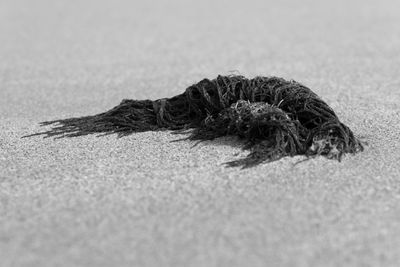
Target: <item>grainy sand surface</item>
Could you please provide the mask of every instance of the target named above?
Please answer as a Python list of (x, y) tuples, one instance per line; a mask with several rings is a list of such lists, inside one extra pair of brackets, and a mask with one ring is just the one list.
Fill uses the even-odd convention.
[[(180, 0), (158, 1), (115, 1), (1, 0), (0, 5), (0, 266), (319, 266), (400, 266), (400, 5), (398, 1), (265, 1), (188, 1)], [(340, 118), (369, 143), (364, 153), (345, 157), (341, 163), (318, 158), (295, 165), (302, 157), (290, 158), (244, 170), (220, 165), (243, 154), (236, 138), (223, 138), (194, 147), (190, 141), (170, 143), (178, 137), (168, 132), (151, 132), (134, 134), (124, 138), (91, 136), (56, 140), (37, 137), (20, 139), (24, 135), (40, 131), (39, 121), (93, 114), (104, 111), (118, 104), (122, 98), (150, 99), (172, 96), (204, 77), (214, 78), (218, 75), (238, 72), (246, 76), (275, 75), (300, 81), (315, 91), (336, 110)]]

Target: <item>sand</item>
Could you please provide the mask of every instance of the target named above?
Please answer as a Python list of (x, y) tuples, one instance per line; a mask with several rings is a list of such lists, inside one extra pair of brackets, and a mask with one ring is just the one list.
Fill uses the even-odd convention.
[[(397, 1), (243, 1), (188, 1), (180, 0), (158, 1), (106, 1), (2, 0), (0, 8), (0, 266), (312, 266), (400, 266), (400, 152), (400, 34), (400, 8)], [(53, 140), (36, 137), (20, 139), (24, 135), (40, 131), (39, 121), (94, 114), (115, 106), (124, 98), (151, 99), (172, 96), (204, 77), (212, 78), (228, 73), (238, 73), (251, 77), (258, 75), (275, 75), (301, 82), (315, 91), (336, 110), (340, 118), (369, 143), (363, 153), (345, 157), (341, 163), (320, 157), (297, 164), (303, 157), (290, 158), (244, 170), (223, 167), (222, 163), (244, 155), (238, 139), (227, 137), (194, 146), (188, 141), (170, 143), (178, 137), (168, 132), (137, 133), (123, 138), (91, 136)]]

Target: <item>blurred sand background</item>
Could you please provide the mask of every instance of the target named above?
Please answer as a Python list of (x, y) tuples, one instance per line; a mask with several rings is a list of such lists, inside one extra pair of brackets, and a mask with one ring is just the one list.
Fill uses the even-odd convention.
[[(400, 2), (395, 0), (331, 1), (224, 1), (220, 0), (118, 1), (0, 0), (0, 266), (344, 266), (400, 266), (400, 140)], [(20, 139), (24, 135), (40, 131), (39, 122), (48, 120), (99, 113), (117, 105), (123, 98), (150, 99), (173, 96), (203, 78), (238, 72), (249, 77), (274, 75), (296, 80), (311, 88), (333, 107), (341, 119), (369, 143), (364, 153), (345, 157), (341, 163), (320, 158), (293, 165), (303, 157), (290, 158), (244, 170), (223, 167), (222, 163), (236, 158), (242, 145), (234, 138), (224, 138), (192, 148), (192, 142), (169, 143), (178, 137), (168, 132), (137, 133), (120, 139), (115, 136), (98, 137), (92, 136), (56, 140), (39, 137)]]

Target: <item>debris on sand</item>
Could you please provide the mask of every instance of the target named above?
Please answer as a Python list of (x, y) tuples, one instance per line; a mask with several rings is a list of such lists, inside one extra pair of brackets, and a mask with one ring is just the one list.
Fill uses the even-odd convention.
[(234, 76), (219, 76), (214, 80), (205, 79), (187, 88), (185, 92), (174, 97), (155, 100), (123, 100), (119, 105), (108, 111), (97, 115), (51, 121), (42, 123), (42, 125), (51, 125), (53, 129), (32, 135), (45, 135), (49, 137), (73, 137), (96, 133), (101, 134), (117, 133), (122, 136), (141, 131), (151, 131), (164, 129), (175, 130), (193, 129), (187, 139), (194, 140), (211, 140), (218, 137), (229, 135), (236, 135), (245, 141), (244, 149), (249, 149), (248, 157), (226, 163), (230, 166), (237, 166), (248, 167), (261, 163), (274, 161), (286, 156), (304, 155), (311, 157), (320, 155), (332, 159), (340, 160), (344, 153), (356, 153), (363, 150), (363, 146), (350, 129), (340, 121), (333, 110), (318, 96), (307, 87), (295, 81), (289, 81), (276, 77), (257, 77), (250, 79), (236, 75)]

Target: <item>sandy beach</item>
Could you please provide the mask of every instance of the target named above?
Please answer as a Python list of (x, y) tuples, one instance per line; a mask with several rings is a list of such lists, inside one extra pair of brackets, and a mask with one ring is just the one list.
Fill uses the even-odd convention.
[[(400, 251), (400, 5), (396, 0), (336, 1), (211, 1), (127, 1), (3, 0), (0, 4), (0, 266), (283, 266), (400, 266)], [(340, 163), (320, 157), (299, 163), (304, 157), (299, 156), (247, 169), (226, 168), (223, 163), (245, 155), (240, 141), (233, 137), (226, 137), (196, 145), (191, 141), (169, 142), (180, 137), (166, 131), (137, 133), (121, 138), (114, 135), (99, 137), (92, 135), (74, 138), (20, 137), (46, 129), (38, 125), (43, 121), (95, 114), (108, 110), (124, 99), (154, 99), (173, 96), (199, 80), (233, 73), (248, 76), (277, 76), (301, 82), (316, 92), (336, 111), (341, 120), (368, 144), (364, 152), (354, 155), (346, 155)]]

